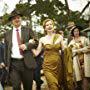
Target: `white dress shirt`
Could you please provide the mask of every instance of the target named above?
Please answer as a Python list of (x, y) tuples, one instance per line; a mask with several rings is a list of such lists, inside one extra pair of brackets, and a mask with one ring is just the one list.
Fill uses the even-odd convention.
[(12, 40), (12, 47), (11, 51), (12, 51), (11, 56), (12, 58), (21, 59), (24, 57), (20, 54), (20, 52), (17, 39), (17, 31), (15, 30), (19, 29), (18, 30), (21, 38), (21, 27), (17, 28), (13, 27)]

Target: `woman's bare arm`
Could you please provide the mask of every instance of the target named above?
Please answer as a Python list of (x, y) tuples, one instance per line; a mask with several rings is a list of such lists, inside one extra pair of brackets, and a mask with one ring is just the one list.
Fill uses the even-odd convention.
[(42, 37), (39, 41), (39, 43), (37, 49), (32, 49), (33, 54), (36, 56), (38, 56), (42, 50)]

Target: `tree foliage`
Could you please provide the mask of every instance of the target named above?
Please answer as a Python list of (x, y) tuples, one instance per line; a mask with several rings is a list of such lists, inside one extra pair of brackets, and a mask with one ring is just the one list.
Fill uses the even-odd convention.
[(2, 25), (4, 25), (8, 23), (8, 19), (10, 15), (6, 13), (6, 14), (3, 15), (2, 20)]
[(41, 18), (38, 22), (41, 24), (42, 24), (42, 21), (47, 18), (50, 18), (56, 21), (58, 23), (56, 23), (59, 28), (63, 28), (64, 26), (64, 29), (69, 20), (76, 21), (74, 22), (79, 22), (80, 26), (82, 24), (80, 23), (85, 23), (85, 20), (79, 17), (80, 12), (74, 12), (70, 10), (70, 14), (68, 16), (68, 13), (67, 6), (64, 4), (59, 0), (36, 0), (36, 3), (35, 4), (31, 4), (30, 1), (32, 0), (28, 0), (28, 2), (26, 3), (20, 3), (16, 5), (16, 9), (20, 11), (21, 13), (22, 14), (26, 17), (30, 19), (33, 12), (34, 14), (35, 15)]

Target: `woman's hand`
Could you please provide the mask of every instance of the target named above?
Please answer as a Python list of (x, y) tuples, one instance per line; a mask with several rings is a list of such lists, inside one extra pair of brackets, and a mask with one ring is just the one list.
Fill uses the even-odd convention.
[(36, 52), (37, 52), (36, 49), (32, 49), (32, 51), (35, 57), (36, 55), (37, 57)]
[(29, 42), (30, 43), (35, 44), (35, 40), (34, 39), (30, 39)]

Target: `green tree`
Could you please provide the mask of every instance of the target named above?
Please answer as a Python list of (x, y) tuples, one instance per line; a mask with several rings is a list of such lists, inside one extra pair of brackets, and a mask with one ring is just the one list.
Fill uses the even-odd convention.
[[(67, 5), (67, 4), (68, 3), (64, 4), (59, 0), (34, 0), (37, 2), (34, 4), (29, 3), (32, 1), (30, 0), (28, 0), (27, 3), (20, 3), (16, 5), (16, 9), (20, 11), (23, 16), (24, 14), (24, 17), (30, 20), (33, 14), (34, 15), (35, 15), (41, 18), (41, 19), (38, 20), (38, 23), (41, 24), (42, 24), (42, 21), (47, 18), (50, 18), (56, 21), (56, 26), (58, 26), (60, 28), (65, 28), (65, 27), (67, 24), (69, 20), (71, 20), (77, 22), (81, 25), (84, 23), (86, 23), (86, 21), (84, 19), (80, 18), (80, 12), (74, 12), (70, 10), (69, 9)], [(65, 0), (66, 1), (67, 3), (67, 0)]]

